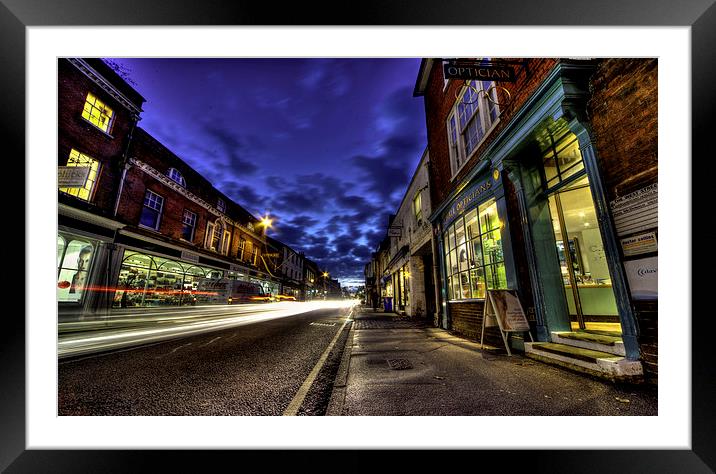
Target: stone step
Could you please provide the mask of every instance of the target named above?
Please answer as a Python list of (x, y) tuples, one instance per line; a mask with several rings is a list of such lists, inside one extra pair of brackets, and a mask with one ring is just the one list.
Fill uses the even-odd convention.
[(608, 335), (584, 331), (573, 331), (569, 332), (552, 332), (552, 342), (572, 346), (616, 355), (625, 356), (625, 351), (623, 342), (620, 336), (614, 335)]
[(643, 383), (643, 370), (640, 362), (628, 360), (624, 357), (610, 353), (556, 343), (540, 342), (525, 342), (525, 356), (539, 361), (558, 366), (582, 373), (586, 373), (597, 377), (615, 382)]

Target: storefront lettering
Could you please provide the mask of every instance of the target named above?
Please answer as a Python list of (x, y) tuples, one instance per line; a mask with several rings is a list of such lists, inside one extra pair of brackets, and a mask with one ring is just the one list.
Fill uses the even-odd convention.
[(492, 188), (492, 181), (486, 181), (470, 190), (466, 195), (455, 203), (446, 214), (443, 220), (443, 227), (447, 226), (451, 220), (464, 210), (483, 193)]

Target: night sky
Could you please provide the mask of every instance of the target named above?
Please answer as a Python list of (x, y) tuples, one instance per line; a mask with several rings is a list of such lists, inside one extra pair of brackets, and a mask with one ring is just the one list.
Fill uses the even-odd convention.
[(269, 234), (317, 262), (345, 286), (363, 285), (363, 268), (386, 231), (388, 215), (395, 212), (426, 145), (423, 99), (411, 96), (421, 59), (147, 59), (112, 59), (136, 90), (147, 99), (139, 125), (208, 179), (212, 184), (257, 217), (268, 214), (275, 219)]

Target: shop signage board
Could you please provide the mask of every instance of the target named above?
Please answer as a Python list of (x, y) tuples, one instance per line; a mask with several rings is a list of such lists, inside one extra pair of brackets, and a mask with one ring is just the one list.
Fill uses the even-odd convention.
[(502, 289), (504, 290), (492, 290), (488, 290), (485, 299), (481, 337), (481, 347), (483, 346), (483, 342), (485, 327), (491, 327), (498, 326), (508, 355), (512, 356), (507, 339), (507, 332), (528, 332), (531, 341), (534, 341), (531, 334), (529, 324), (526, 318), (525, 313), (518, 298), (516, 290)]
[(658, 257), (651, 257), (641, 259), (625, 261), (624, 264), (632, 298), (635, 300), (658, 300)]
[(658, 228), (658, 195), (657, 182), (651, 185), (624, 196), (616, 199), (610, 202), (610, 206), (616, 229), (617, 236), (623, 236)]
[(454, 220), (464, 212), (485, 200), (480, 197), (492, 188), (493, 183), (491, 179), (487, 179), (476, 183), (469, 187), (460, 194), (445, 214), (444, 214), (442, 226), (445, 228)]
[(84, 187), (86, 183), (91, 167), (86, 166), (58, 166), (58, 187)]
[(657, 252), (658, 249), (656, 236), (656, 232), (650, 232), (622, 239), (621, 240), (622, 247), (625, 257)]
[(181, 251), (181, 259), (195, 263), (199, 263), (199, 256), (200, 255), (185, 251)]
[(492, 63), (486, 63), (483, 61), (466, 61), (452, 61), (443, 63), (443, 70), (445, 79), (475, 80), (501, 82), (515, 82), (516, 76), (513, 68), (505, 65), (500, 65)]
[(402, 233), (402, 227), (389, 227), (388, 230), (388, 236), (393, 237), (401, 237)]

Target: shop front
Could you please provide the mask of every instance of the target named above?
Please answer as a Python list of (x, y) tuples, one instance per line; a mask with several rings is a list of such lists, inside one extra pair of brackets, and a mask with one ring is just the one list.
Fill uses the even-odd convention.
[[(489, 166), (482, 165), (463, 187), (463, 191), (457, 194), (442, 207), (442, 212), (433, 217), (439, 231), (437, 241), (442, 277), (442, 300), (446, 302), (447, 328), (471, 338), (477, 338), (482, 328), (482, 315), (487, 290), (513, 288), (514, 276), (510, 243), (507, 210), (500, 180), (499, 173), (493, 173)], [(488, 335), (488, 343), (494, 336), (491, 331)]]
[(520, 241), (524, 242), (524, 261), (517, 264), (529, 274), (530, 292), (534, 303), (536, 336), (539, 341), (552, 341), (562, 333), (577, 331), (598, 333), (619, 339), (628, 360), (639, 360), (636, 324), (612, 219), (609, 213), (600, 165), (590, 132), (589, 120), (584, 112), (588, 89), (589, 67), (563, 64), (553, 71), (513, 122), (513, 128), (497, 139), (487, 157), (492, 167), (500, 171), (509, 180), (514, 199), (512, 222), (519, 222)]

